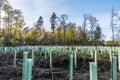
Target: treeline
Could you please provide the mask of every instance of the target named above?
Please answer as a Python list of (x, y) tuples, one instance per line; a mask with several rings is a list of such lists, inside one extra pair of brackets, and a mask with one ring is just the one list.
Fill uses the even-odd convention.
[(26, 26), (23, 15), (21, 11), (21, 10), (16, 9), (12, 8), (9, 4), (3, 3), (3, 4), (1, 7), (5, 14), (2, 18), (2, 26), (0, 30), (0, 45), (2, 46), (6, 46), (31, 45), (89, 45), (87, 46), (94, 45), (104, 45), (104, 36), (102, 33), (101, 27), (99, 23), (98, 22), (97, 18), (93, 16), (88, 14), (84, 14), (83, 17), (84, 20), (82, 25), (80, 26), (76, 26), (76, 24), (72, 22), (67, 23), (68, 17), (66, 14), (62, 14), (61, 16), (57, 16), (55, 12), (50, 16), (50, 20), (49, 20), (51, 25), (46, 27), (50, 27), (52, 31), (45, 31), (47, 30), (43, 27), (44, 21), (44, 17), (43, 19), (41, 15), (36, 22), (36, 24), (32, 27), (24, 27)]

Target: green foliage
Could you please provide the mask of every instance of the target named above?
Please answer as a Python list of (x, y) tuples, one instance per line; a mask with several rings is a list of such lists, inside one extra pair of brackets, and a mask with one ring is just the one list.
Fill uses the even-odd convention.
[[(3, 27), (0, 31), (0, 46), (8, 46), (29, 45), (94, 45), (93, 42), (96, 43), (101, 42), (101, 36), (102, 32), (100, 27), (98, 26), (97, 25), (97, 19), (94, 17), (93, 16), (89, 17), (89, 20), (91, 24), (91, 29), (92, 33), (91, 35), (87, 32), (91, 32), (87, 30), (87, 27), (84, 31), (83, 26), (76, 27), (75, 23), (69, 22), (68, 24), (66, 21), (68, 18), (68, 16), (64, 14), (60, 16), (61, 17), (56, 16), (55, 12), (51, 15), (50, 20), (52, 32), (48, 31), (45, 31), (44, 27), (43, 29), (43, 24), (44, 22), (42, 16), (39, 17), (34, 26), (30, 28), (29, 26), (25, 27), (26, 24), (25, 23), (21, 10), (15, 9), (14, 9), (9, 5), (5, 4), (2, 9), (5, 13), (5, 17), (4, 15), (3, 18), (2, 17), (4, 23)], [(70, 53), (68, 52), (66, 51), (66, 53)], [(89, 36), (93, 35), (92, 36), (92, 37)], [(85, 27), (85, 24), (84, 25)], [(84, 41), (84, 44), (83, 43)]]

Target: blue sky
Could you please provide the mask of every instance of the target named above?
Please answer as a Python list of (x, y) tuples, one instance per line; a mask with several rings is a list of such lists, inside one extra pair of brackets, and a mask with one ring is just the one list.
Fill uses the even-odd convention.
[(50, 24), (49, 19), (52, 13), (55, 12), (56, 12), (57, 16), (60, 16), (62, 14), (67, 14), (69, 18), (68, 21), (69, 23), (69, 21), (74, 22), (78, 25), (82, 25), (83, 19), (83, 17), (82, 17), (84, 13), (88, 14), (92, 14), (93, 16), (97, 17), (97, 18), (99, 21), (100, 25), (102, 28), (103, 34), (107, 37), (104, 39), (109, 40), (111, 36), (110, 23), (110, 12), (113, 6), (114, 7), (118, 9), (120, 9), (120, 0), (9, 0), (10, 3), (14, 8), (21, 9), (21, 11), (22, 11), (26, 22), (26, 26), (28, 26), (32, 27), (39, 17), (40, 16), (42, 16), (44, 20), (44, 25), (47, 30), (50, 30)]

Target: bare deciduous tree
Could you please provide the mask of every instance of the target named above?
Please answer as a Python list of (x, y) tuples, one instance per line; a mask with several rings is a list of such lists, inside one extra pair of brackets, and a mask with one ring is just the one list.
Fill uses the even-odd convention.
[(66, 43), (66, 21), (68, 18), (69, 17), (65, 14), (62, 14), (60, 18), (60, 24), (63, 28), (64, 36), (64, 46)]

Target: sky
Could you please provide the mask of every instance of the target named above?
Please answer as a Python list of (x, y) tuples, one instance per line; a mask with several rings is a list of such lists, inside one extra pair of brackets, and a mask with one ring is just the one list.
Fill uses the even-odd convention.
[(26, 26), (28, 26), (32, 27), (38, 19), (40, 15), (41, 17), (42, 15), (44, 22), (44, 26), (46, 30), (50, 30), (50, 23), (49, 21), (51, 16), (54, 11), (59, 18), (61, 14), (67, 14), (68, 16), (68, 21), (66, 22), (75, 22), (77, 26), (82, 25), (83, 19), (83, 14), (91, 14), (96, 17), (99, 21), (98, 23), (99, 23), (102, 29), (102, 31), (105, 36), (105, 40), (110, 40), (111, 38), (110, 20), (111, 12), (112, 8), (114, 7), (118, 9), (120, 9), (120, 0), (8, 0), (13, 7), (14, 8), (19, 9), (23, 12), (24, 18), (26, 22)]

